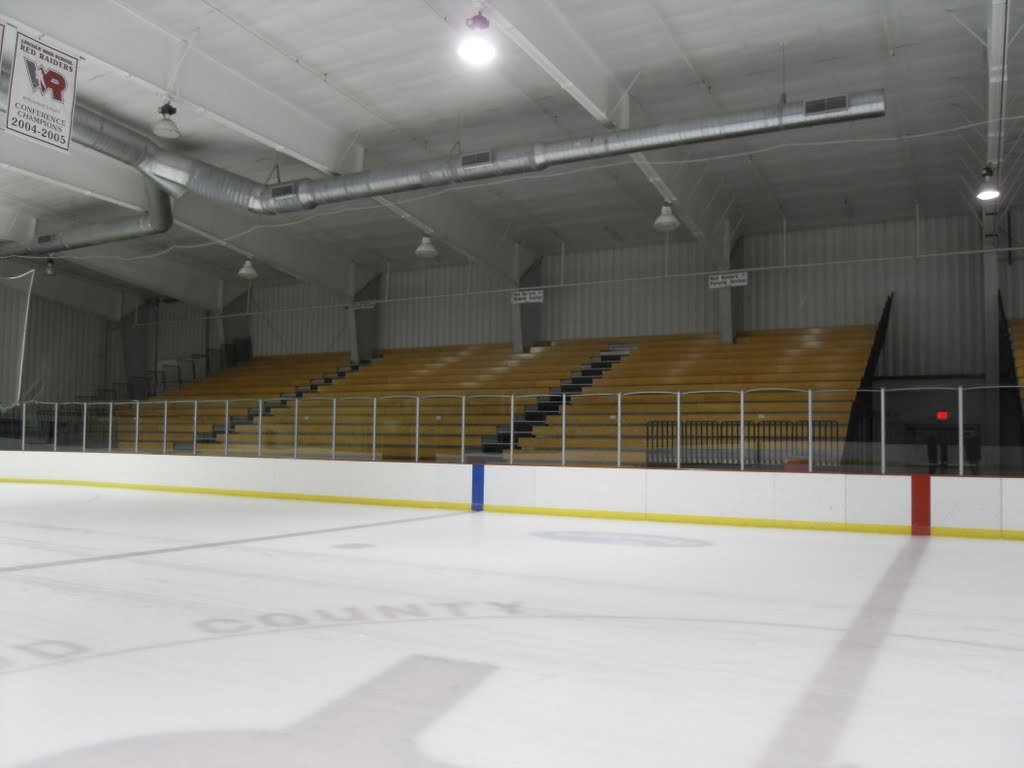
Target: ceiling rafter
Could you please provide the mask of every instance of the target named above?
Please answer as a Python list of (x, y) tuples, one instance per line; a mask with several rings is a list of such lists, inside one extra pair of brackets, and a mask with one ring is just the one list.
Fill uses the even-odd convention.
[[(485, 267), (506, 281), (511, 280), (506, 265), (489, 257), (496, 249), (493, 243), (501, 244), (502, 236), (495, 230), (486, 226), (479, 216), (467, 214), (464, 206), (448, 201), (430, 204), (431, 213), (424, 213), (419, 205), (414, 212), (390, 198), (385, 208), (406, 222), (418, 221), (417, 230), (432, 232), (436, 239), (471, 262)], [(341, 134), (334, 138), (332, 147), (342, 147), (342, 153), (332, 165), (315, 161), (318, 153), (307, 150), (307, 143), (319, 141), (312, 131), (285, 131), (279, 142), (264, 132), (250, 132), (245, 127), (231, 124), (245, 135), (304, 162), (315, 170), (325, 173), (362, 171), (366, 153), (351, 135)], [(417, 144), (422, 143), (406, 129), (336, 81), (316, 71), (299, 56), (294, 56), (270, 41), (218, 4), (204, 0), (206, 5), (270, 49), (278, 56), (298, 66), (311, 77), (331, 88), (339, 96), (393, 131)], [(278, 113), (277, 118), (290, 122), (292, 114), (286, 114), (270, 105), (270, 110)], [(133, 64), (107, 61), (125, 72)], [(186, 58), (177, 77), (180, 84), (188, 74), (185, 69)], [(202, 54), (211, 64), (227, 70), (208, 54)], [(217, 105), (208, 110), (216, 115)], [(529, 260), (535, 259), (537, 255), (530, 253)], [(145, 22), (158, 29), (152, 22)], [(424, 221), (427, 216), (436, 217)], [(381, 204), (383, 199), (375, 198)]]
[[(629, 94), (629, 89), (621, 87), (607, 65), (550, 0), (526, 4), (509, 0), (495, 0), (487, 8), (505, 35), (514, 43), (599, 123), (605, 127), (622, 128), (652, 123), (642, 108)], [(659, 164), (683, 160), (683, 152), (669, 150), (656, 153), (634, 153), (630, 158), (664, 202), (673, 204), (677, 215), (696, 240), (706, 247), (711, 247), (715, 220), (710, 224), (695, 213), (686, 202), (692, 196), (695, 186), (689, 172), (681, 164), (676, 166), (671, 178), (667, 179), (659, 169)]]
[[(137, 171), (84, 148), (63, 156), (14, 136), (8, 132), (0, 132), (0, 164), (17, 173), (51, 183), (131, 211), (144, 211), (147, 204), (142, 177)], [(212, 277), (166, 260), (150, 261), (144, 265), (128, 265), (104, 256), (110, 252), (111, 245), (102, 249), (90, 248), (75, 252), (75, 260), (96, 272), (137, 285), (148, 290), (216, 310), (215, 293), (207, 289)], [(49, 229), (60, 226), (55, 222), (50, 222)]]

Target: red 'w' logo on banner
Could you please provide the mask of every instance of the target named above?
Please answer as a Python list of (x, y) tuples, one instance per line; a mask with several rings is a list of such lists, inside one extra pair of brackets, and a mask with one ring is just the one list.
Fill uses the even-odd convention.
[(62, 103), (64, 91), (67, 87), (67, 79), (57, 71), (43, 68), (35, 62), (26, 58), (25, 61), (33, 88), (43, 94), (49, 91), (54, 100)]

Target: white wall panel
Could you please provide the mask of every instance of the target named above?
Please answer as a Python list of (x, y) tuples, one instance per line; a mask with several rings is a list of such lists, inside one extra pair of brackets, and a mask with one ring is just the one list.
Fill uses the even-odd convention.
[(541, 336), (548, 340), (560, 339), (712, 332), (717, 330), (716, 302), (706, 289), (704, 276), (680, 277), (704, 269), (704, 262), (695, 244), (672, 243), (668, 246), (652, 246), (616, 249), (593, 252), (550, 255), (544, 259), (542, 280), (546, 288)]
[(73, 400), (79, 395), (88, 395), (105, 384), (107, 343), (107, 320), (103, 317), (79, 311), (57, 303), (34, 297), (31, 303), (25, 354), (25, 366), (22, 395), (22, 400)]
[(251, 303), (252, 314), (250, 325), (254, 355), (259, 356), (344, 351), (350, 348), (347, 312), (338, 296), (318, 286), (300, 283), (254, 290)]
[(512, 312), (507, 285), (489, 271), (474, 265), (462, 267), (443, 267), (390, 274), (384, 278), (384, 290), (387, 301), (380, 305), (380, 349), (388, 349), (507, 342), (512, 342)]
[(936, 256), (927, 255), (968, 250), (978, 247), (977, 222), (969, 218), (923, 219), (920, 230), (920, 252), (926, 255), (917, 259), (916, 227), (914, 220), (790, 232), (783, 243), (782, 233), (750, 236), (743, 241), (741, 263), (752, 270), (749, 287), (741, 289), (744, 328), (753, 330), (820, 325), (868, 324), (877, 322), (887, 294), (895, 294), (887, 345), (881, 358), (879, 374), (888, 376), (974, 373), (982, 370), (981, 259), (975, 254)]

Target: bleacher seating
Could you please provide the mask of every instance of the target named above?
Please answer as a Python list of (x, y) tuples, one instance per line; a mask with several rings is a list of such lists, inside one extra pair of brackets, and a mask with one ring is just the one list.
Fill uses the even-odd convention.
[[(808, 413), (807, 388), (818, 390), (813, 397), (814, 421), (837, 421), (840, 438), (844, 435), (851, 407), (873, 343), (874, 326), (856, 326), (769, 331), (739, 334), (734, 345), (722, 345), (717, 335), (648, 337), (629, 340), (636, 345), (631, 354), (581, 395), (574, 396), (565, 413), (551, 417), (545, 425), (534, 430), (534, 438), (521, 440), (520, 461), (556, 464), (562, 460), (562, 420), (566, 421), (565, 442), (568, 463), (617, 463), (620, 453), (623, 466), (642, 466), (647, 463), (646, 444), (647, 423), (677, 420), (677, 391), (692, 392), (681, 398), (680, 411), (683, 421), (710, 422), (738, 422), (740, 417), (739, 390), (744, 390), (745, 421), (806, 422)], [(619, 413), (618, 392), (624, 393), (621, 406), (622, 429), (620, 445), (615, 426)]]
[[(139, 451), (191, 451), (194, 418), (197, 453), (208, 454), (458, 461), (462, 456), (508, 462), (512, 450), (517, 462), (561, 463), (563, 438), (568, 462), (641, 466), (649, 462), (646, 439), (649, 422), (675, 422), (678, 406), (684, 423), (737, 423), (740, 415), (739, 390), (744, 390), (745, 421), (794, 423), (807, 420), (807, 388), (814, 388), (814, 420), (834, 422), (841, 441), (873, 340), (873, 326), (771, 331), (741, 334), (733, 345), (723, 345), (715, 334), (559, 341), (517, 355), (505, 344), (390, 350), (338, 377), (337, 372), (350, 364), (346, 353), (260, 358), (177, 390), (168, 397), (140, 405)], [(614, 346), (631, 350), (578, 393), (571, 387), (571, 375)], [(134, 408), (118, 409), (118, 449), (134, 450)], [(564, 414), (560, 406), (559, 386), (567, 385)], [(615, 428), (621, 413), (621, 442)], [(167, 439), (162, 435), (166, 407)], [(676, 391), (688, 392), (677, 403)]]
[[(264, 418), (261, 424), (240, 424), (230, 439), (229, 451), (254, 451), (258, 440), (262, 440), (264, 454), (309, 457), (381, 458), (399, 460), (458, 461), (464, 453), (479, 453), (482, 442), (512, 420), (510, 395), (516, 395), (515, 416), (521, 417), (526, 407), (561, 381), (565, 376), (601, 351), (604, 342), (597, 340), (557, 342), (516, 355), (507, 344), (390, 350), (357, 372), (319, 388), (318, 392), (291, 403)], [(217, 452), (218, 446), (204, 446), (203, 451)], [(420, 397), (418, 417), (415, 397)], [(465, 419), (465, 442), (462, 436)]]
[[(181, 387), (161, 397), (141, 402), (139, 406), (138, 431), (138, 451), (150, 453), (174, 452), (175, 448), (186, 445), (191, 453), (194, 432), (199, 440), (197, 451), (206, 451), (210, 443), (204, 445), (203, 440), (213, 440), (216, 432), (224, 430), (224, 422), (247, 417), (250, 409), (257, 409), (260, 400), (271, 400), (294, 395), (295, 389), (349, 365), (349, 353), (335, 353), (259, 357)], [(135, 451), (136, 418), (134, 405), (120, 405), (115, 415), (116, 445), (119, 451)], [(164, 435), (165, 411), (167, 424), (166, 441)], [(223, 453), (222, 442), (218, 440), (217, 444)], [(233, 401), (226, 409), (225, 400)]]

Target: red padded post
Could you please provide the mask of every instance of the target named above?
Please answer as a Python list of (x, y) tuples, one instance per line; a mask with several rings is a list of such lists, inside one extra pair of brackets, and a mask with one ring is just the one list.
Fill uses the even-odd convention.
[(931, 532), (931, 475), (913, 475), (911, 479), (912, 485), (912, 535), (919, 536), (930, 536)]

